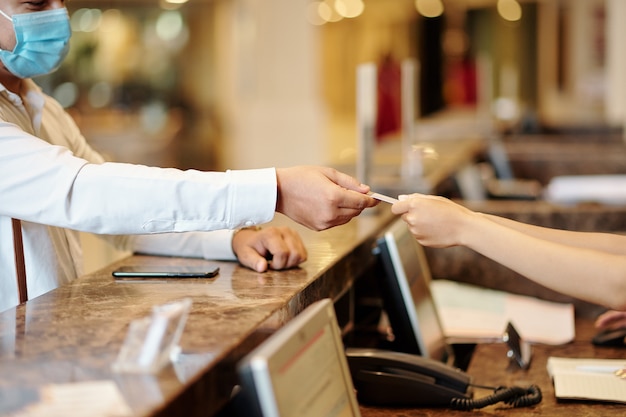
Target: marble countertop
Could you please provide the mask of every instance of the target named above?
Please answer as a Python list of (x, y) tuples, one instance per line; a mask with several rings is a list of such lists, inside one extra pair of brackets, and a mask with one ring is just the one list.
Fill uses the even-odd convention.
[[(232, 262), (219, 262), (220, 274), (215, 278), (187, 280), (173, 283), (117, 283), (110, 272), (123, 264), (203, 265), (216, 263), (198, 259), (133, 256), (28, 302), (23, 305), (0, 314), (0, 415), (7, 415), (37, 402), (39, 390), (46, 385), (106, 380), (115, 382), (134, 415), (211, 415), (226, 403), (235, 384), (235, 365), (242, 357), (284, 323), (314, 301), (328, 297), (336, 300), (350, 288), (354, 279), (373, 263), (372, 247), (377, 236), (394, 218), (386, 204), (381, 204), (343, 226), (321, 232), (313, 232), (279, 216), (274, 222), (288, 224), (300, 231), (307, 246), (310, 258), (300, 267), (291, 270), (257, 273)], [(180, 344), (182, 351), (178, 361), (156, 375), (117, 374), (111, 369), (132, 321), (149, 315), (152, 307), (186, 298), (191, 298), (192, 306)]]

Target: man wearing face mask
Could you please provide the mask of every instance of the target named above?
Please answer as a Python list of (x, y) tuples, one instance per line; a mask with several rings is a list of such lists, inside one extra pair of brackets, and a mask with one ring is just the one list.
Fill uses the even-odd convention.
[(5, 67), (14, 75), (22, 79), (50, 73), (59, 67), (69, 50), (69, 40), (71, 36), (71, 30), (67, 10), (62, 7), (34, 13), (26, 13), (14, 14), (12, 18), (0, 9), (0, 14), (12, 24), (15, 37), (15, 46), (12, 51), (4, 49), (0, 50), (0, 57)]
[[(62, 0), (29, 2), (18, 0), (0, 0), (0, 210), (0, 311), (16, 305), (23, 299), (36, 297), (81, 275), (82, 257), (78, 231), (95, 233), (112, 242), (120, 249), (150, 254), (237, 260), (244, 265), (260, 272), (297, 266), (306, 259), (306, 251), (298, 234), (290, 228), (267, 227), (260, 230), (249, 228), (270, 221), (278, 211), (313, 230), (321, 230), (345, 223), (376, 203), (367, 193), (370, 189), (349, 176), (329, 168), (310, 166), (217, 172), (188, 171), (108, 162), (90, 147), (70, 117), (57, 102), (43, 93), (30, 78), (54, 71), (66, 56), (71, 32), (67, 10)], [(20, 273), (25, 267), (27, 286), (18, 285)], [(267, 255), (273, 255), (270, 265), (266, 260)]]

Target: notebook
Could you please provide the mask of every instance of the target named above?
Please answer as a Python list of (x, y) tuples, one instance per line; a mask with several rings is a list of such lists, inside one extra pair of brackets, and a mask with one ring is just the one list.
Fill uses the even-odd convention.
[(622, 359), (569, 358), (559, 357), (548, 357), (547, 370), (553, 380), (556, 397), (561, 399), (580, 400), (593, 400), (626, 403), (626, 381), (623, 373), (626, 366), (626, 360)]
[[(332, 301), (326, 298), (311, 305), (246, 356), (240, 363), (238, 367), (242, 391), (248, 401), (256, 404), (256, 414), (266, 417), (361, 417)], [(250, 411), (247, 416), (255, 413)]]

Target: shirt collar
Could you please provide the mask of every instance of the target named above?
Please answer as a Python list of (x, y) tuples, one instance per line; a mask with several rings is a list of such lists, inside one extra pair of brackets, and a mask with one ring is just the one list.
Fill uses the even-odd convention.
[(32, 126), (35, 132), (38, 133), (40, 128), (45, 99), (41, 89), (35, 82), (30, 79), (24, 79), (22, 82), (22, 87), (21, 96), (10, 91), (2, 84), (0, 82), (0, 93), (6, 95), (9, 100), (17, 107), (23, 107), (28, 114), (31, 120)]

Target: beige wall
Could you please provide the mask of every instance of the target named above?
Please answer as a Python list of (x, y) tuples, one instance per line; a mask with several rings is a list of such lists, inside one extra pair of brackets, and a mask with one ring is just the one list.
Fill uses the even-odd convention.
[(219, 105), (217, 112), (221, 124), (220, 169), (305, 164), (327, 164), (341, 161), (342, 155), (350, 154), (356, 145), (355, 106), (355, 72), (357, 64), (378, 61), (384, 53), (390, 52), (399, 59), (411, 56), (412, 43), (411, 22), (417, 17), (412, 0), (371, 0), (367, 2), (364, 14), (356, 19), (347, 19), (319, 27), (305, 21), (306, 0), (268, 0), (261, 2), (250, 0), (230, 0), (214, 2), (211, 35), (200, 35), (210, 45), (214, 55), (212, 65), (214, 84), (202, 86), (211, 90), (210, 94)]
[[(624, 1), (586, 0), (578, 0), (556, 1), (540, 0), (538, 29), (539, 37), (538, 85), (539, 103), (539, 111), (546, 122), (556, 125), (600, 125), (606, 123), (612, 123), (610, 115), (614, 113), (616, 104), (613, 98), (616, 94), (623, 96), (616, 87), (624, 76), (614, 72), (616, 61), (620, 61), (622, 43), (618, 27), (623, 25), (624, 11)], [(600, 26), (598, 16), (602, 7), (606, 7), (606, 25)], [(560, 25), (562, 29), (562, 36), (557, 32)], [(558, 86), (559, 71), (562, 81)]]
[(607, 64), (606, 68), (607, 74), (607, 85), (612, 87), (607, 89), (605, 103), (607, 120), (611, 123), (623, 126), (626, 122), (626, 50), (624, 43), (626, 36), (626, 1), (620, 0), (607, 0)]
[(216, 91), (223, 130), (223, 138), (221, 158), (222, 167), (235, 169), (271, 166), (287, 166), (297, 164), (319, 164), (325, 162), (324, 140), (325, 112), (322, 104), (318, 46), (318, 32), (316, 27), (307, 23), (305, 19), (305, 2), (289, 0), (254, 1), (250, 0), (234, 0), (219, 3), (216, 16), (215, 66), (216, 70)]

